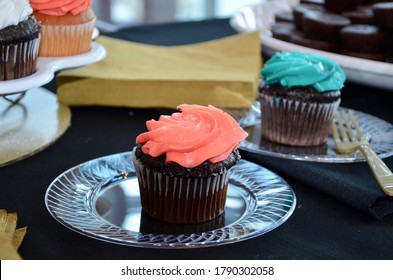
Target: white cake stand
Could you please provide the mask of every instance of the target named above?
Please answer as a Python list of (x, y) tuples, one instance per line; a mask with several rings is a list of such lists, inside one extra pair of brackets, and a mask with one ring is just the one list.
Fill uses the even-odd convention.
[(37, 69), (35, 73), (27, 77), (18, 79), (0, 82), (0, 167), (28, 157), (44, 149), (57, 140), (66, 130), (69, 127), (71, 119), (71, 112), (69, 108), (57, 102), (57, 98), (55, 94), (41, 87), (49, 82), (54, 78), (55, 72), (66, 69), (80, 67), (100, 61), (106, 56), (106, 52), (105, 48), (96, 42), (92, 42), (92, 46), (90, 51), (86, 53), (74, 56), (50, 58), (48, 57), (39, 57), (37, 60)]

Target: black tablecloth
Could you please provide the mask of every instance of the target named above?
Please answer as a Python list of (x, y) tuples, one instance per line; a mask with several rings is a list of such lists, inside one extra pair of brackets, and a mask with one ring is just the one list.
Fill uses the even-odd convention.
[[(72, 125), (61, 138), (42, 152), (21, 161), (0, 168), (0, 208), (5, 208), (9, 212), (18, 212), (18, 226), (28, 226), (27, 234), (19, 252), (26, 259), (393, 259), (393, 214), (378, 219), (318, 190), (309, 185), (313, 181), (302, 180), (288, 172), (282, 172), (280, 160), (242, 152), (243, 158), (260, 163), (277, 172), (291, 185), (297, 196), (297, 204), (293, 215), (280, 227), (259, 237), (229, 245), (205, 248), (172, 250), (168, 249), (143, 249), (112, 244), (96, 240), (76, 233), (64, 227), (52, 218), (45, 207), (44, 198), (47, 187), (59, 174), (72, 167), (88, 160), (111, 154), (128, 151), (134, 146), (135, 137), (145, 129), (145, 120), (158, 117), (165, 110), (98, 107), (73, 107), (72, 112)], [(110, 36), (146, 43), (166, 45), (195, 43), (234, 34), (227, 19), (130, 28), (122, 30)], [(390, 99), (393, 92), (347, 82), (341, 105), (374, 115), (389, 122), (393, 122)], [(344, 170), (348, 173), (357, 173), (358, 180), (372, 180), (372, 176), (365, 162), (356, 164), (328, 165), (329, 172)], [(293, 168), (306, 164), (312, 167), (312, 163), (290, 162)], [(393, 169), (393, 157), (384, 160)], [(55, 91), (55, 83), (53, 82), (46, 87)], [(318, 170), (322, 168), (320, 164), (316, 164)]]

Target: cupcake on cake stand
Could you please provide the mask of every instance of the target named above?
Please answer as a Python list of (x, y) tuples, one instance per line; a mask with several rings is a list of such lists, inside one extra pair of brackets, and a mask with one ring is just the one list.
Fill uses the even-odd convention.
[[(34, 154), (40, 151), (56, 141), (66, 130), (70, 126), (71, 114), (69, 107), (59, 104), (55, 94), (41, 87), (51, 81), (57, 71), (72, 68), (80, 67), (100, 61), (106, 56), (106, 52), (105, 48), (96, 42), (92, 42), (90, 51), (82, 54), (62, 57), (38, 57), (37, 62), (37, 68), (35, 73), (29, 76), (18, 79), (4, 81), (0, 81), (0, 166), (6, 165), (25, 158)], [(93, 37), (97, 37), (98, 31), (96, 31)]]

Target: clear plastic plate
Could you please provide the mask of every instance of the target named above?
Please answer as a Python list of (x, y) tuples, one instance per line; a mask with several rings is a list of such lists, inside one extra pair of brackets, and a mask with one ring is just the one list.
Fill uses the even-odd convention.
[[(249, 114), (245, 117), (239, 120), (239, 123), (249, 134), (248, 138), (240, 143), (240, 149), (258, 154), (290, 159), (307, 161), (339, 163), (357, 162), (366, 161), (361, 152), (357, 151), (350, 154), (339, 154), (335, 152), (335, 146), (332, 134), (330, 134), (325, 145), (314, 147), (295, 147), (273, 143), (262, 138), (261, 133), (261, 119), (260, 106), (259, 102), (255, 102), (252, 106)], [(383, 120), (376, 117), (356, 110), (352, 110), (365, 136), (369, 141), (375, 152), (382, 158), (393, 155), (393, 125)], [(347, 108), (340, 107), (339, 111)]]
[(290, 186), (280, 177), (274, 173), (260, 166), (244, 160), (239, 161), (232, 169), (224, 214), (211, 221), (192, 225), (177, 225), (160, 222), (146, 216), (141, 209), (139, 194), (139, 187), (130, 152), (126, 152), (107, 156), (86, 162), (68, 170), (55, 179), (48, 188), (45, 197), (46, 206), (52, 216), (61, 224), (79, 233), (99, 240), (122, 245), (153, 248), (194, 248), (229, 244), (256, 237), (272, 230), (284, 223), (291, 215), (295, 209), (296, 197)]

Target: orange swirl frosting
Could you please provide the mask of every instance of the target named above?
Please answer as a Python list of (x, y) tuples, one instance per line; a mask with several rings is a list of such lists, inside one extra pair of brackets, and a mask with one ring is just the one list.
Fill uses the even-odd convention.
[(238, 146), (240, 141), (246, 138), (247, 134), (230, 115), (212, 105), (206, 106), (181, 104), (177, 108), (182, 112), (174, 113), (170, 116), (164, 115), (160, 116), (159, 121), (151, 120), (146, 122), (148, 131), (139, 135), (136, 139), (136, 144), (142, 144), (142, 151), (147, 154), (155, 158), (166, 153), (166, 162), (175, 162), (186, 168), (191, 168), (197, 166), (205, 161), (209, 161), (213, 163), (225, 160)]
[(56, 16), (62, 16), (69, 12), (74, 15), (76, 15), (84, 11), (90, 7), (92, 3), (92, 0), (30, 0), (30, 4), (34, 11), (44, 14)]

